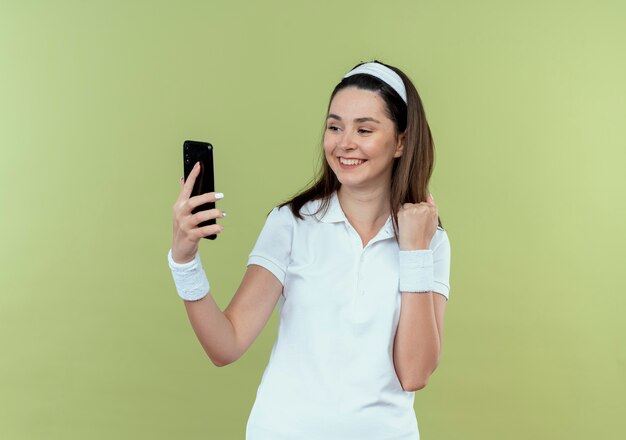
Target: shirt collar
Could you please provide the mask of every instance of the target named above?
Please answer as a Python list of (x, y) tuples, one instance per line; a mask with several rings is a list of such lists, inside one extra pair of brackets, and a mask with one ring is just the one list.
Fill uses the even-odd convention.
[[(343, 222), (347, 225), (349, 225), (349, 221), (347, 219), (338, 199), (337, 191), (334, 191), (331, 195), (327, 211), (320, 217), (320, 222), (330, 223)], [(390, 215), (387, 220), (381, 231), (387, 237), (393, 236), (393, 227), (392, 220)], [(321, 203), (321, 199), (318, 199), (314, 205), (310, 207), (308, 213), (314, 213), (319, 207)]]
[(328, 223), (344, 222), (347, 224), (349, 223), (342, 209), (338, 198), (337, 191), (334, 191), (329, 197), (328, 209), (325, 212), (320, 209), (323, 199), (317, 199), (310, 201), (304, 205), (303, 210), (306, 214), (314, 216), (318, 221)]
[(341, 207), (340, 203), (338, 199), (337, 191), (335, 191), (331, 194), (328, 209), (320, 219), (322, 222), (331, 223), (343, 221), (349, 223)]

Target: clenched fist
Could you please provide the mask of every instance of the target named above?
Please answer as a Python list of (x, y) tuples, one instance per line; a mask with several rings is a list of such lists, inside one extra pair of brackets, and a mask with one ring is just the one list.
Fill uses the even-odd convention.
[(430, 243), (436, 231), (438, 224), (438, 209), (431, 195), (429, 195), (426, 202), (422, 202), (415, 204), (409, 203), (405, 203), (398, 212), (399, 244), (401, 250), (425, 250), (429, 249)]

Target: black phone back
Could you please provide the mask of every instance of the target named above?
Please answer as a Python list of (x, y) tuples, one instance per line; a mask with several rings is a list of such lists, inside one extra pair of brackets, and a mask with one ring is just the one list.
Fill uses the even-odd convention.
[[(200, 161), (200, 172), (197, 177), (190, 197), (214, 191), (214, 171), (213, 146), (207, 142), (187, 140), (183, 142), (184, 181), (186, 181), (196, 162)], [(209, 202), (192, 209), (192, 215), (202, 210), (215, 209), (215, 202)], [(215, 218), (199, 223), (198, 228), (216, 223)], [(202, 237), (213, 240), (217, 238), (217, 234)]]

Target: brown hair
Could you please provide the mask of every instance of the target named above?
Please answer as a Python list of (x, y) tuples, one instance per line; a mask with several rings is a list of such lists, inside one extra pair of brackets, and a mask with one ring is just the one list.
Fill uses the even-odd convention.
[[(418, 203), (426, 200), (429, 193), (428, 186), (434, 167), (434, 143), (419, 94), (410, 79), (398, 68), (373, 60), (384, 65), (396, 72), (401, 78), (405, 86), (408, 106), (392, 87), (376, 77), (365, 74), (355, 74), (340, 81), (333, 90), (329, 100), (327, 112), (334, 97), (338, 91), (350, 86), (378, 92), (385, 102), (387, 114), (396, 127), (396, 135), (406, 132), (404, 151), (400, 157), (395, 158), (392, 167), (391, 188), (391, 201), (392, 219), (395, 236), (398, 241), (399, 232), (397, 222), (397, 212), (403, 203)], [(321, 154), (321, 166), (316, 177), (312, 180), (308, 187), (290, 199), (280, 204), (279, 207), (291, 204), (290, 209), (296, 217), (303, 219), (300, 209), (309, 201), (321, 199), (321, 204), (315, 214), (327, 211), (332, 193), (338, 189), (341, 184), (327, 162), (322, 147)], [(440, 217), (438, 219), (438, 227), (443, 228)], [(327, 126), (324, 122), (324, 132)]]

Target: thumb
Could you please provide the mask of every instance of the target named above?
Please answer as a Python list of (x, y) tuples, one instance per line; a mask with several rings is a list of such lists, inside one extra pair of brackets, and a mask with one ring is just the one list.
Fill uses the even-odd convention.
[(427, 203), (431, 204), (435, 206), (436, 206), (436, 203), (434, 201), (434, 196), (433, 198), (432, 194), (429, 194), (427, 198)]

